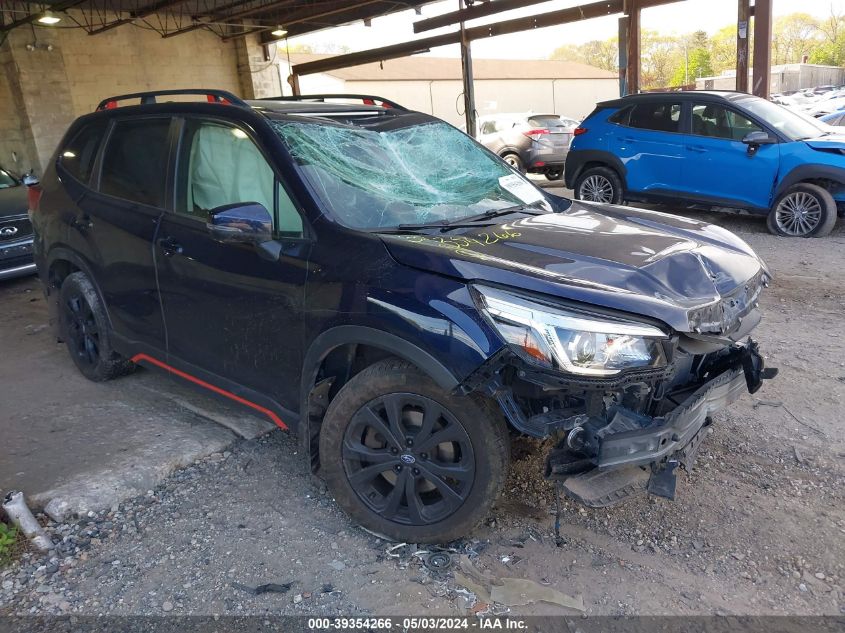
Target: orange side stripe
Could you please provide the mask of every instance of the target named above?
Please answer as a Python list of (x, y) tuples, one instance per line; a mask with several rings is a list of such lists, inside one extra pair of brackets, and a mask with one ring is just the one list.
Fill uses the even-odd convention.
[(288, 429), (287, 425), (272, 411), (255, 403), (200, 379), (167, 364), (146, 354), (140, 353), (132, 357), (131, 361), (135, 363), (143, 362), (147, 362), (154, 365), (182, 378), (230, 399), (260, 412), (267, 416), (278, 426), (284, 430)]

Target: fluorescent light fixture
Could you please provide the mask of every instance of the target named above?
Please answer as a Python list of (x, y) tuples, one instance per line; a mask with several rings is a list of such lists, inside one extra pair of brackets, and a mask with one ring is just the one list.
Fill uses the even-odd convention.
[(76, 156), (76, 154), (74, 152), (70, 151), (66, 151), (64, 152), (63, 153), (63, 157), (68, 158), (75, 158)]
[(44, 11), (36, 20), (37, 22), (44, 25), (52, 25), (56, 24), (61, 21), (62, 18), (56, 15), (49, 11)]
[(277, 25), (277, 27), (273, 30), (271, 32), (272, 35), (278, 37), (284, 37), (289, 32), (281, 25)]

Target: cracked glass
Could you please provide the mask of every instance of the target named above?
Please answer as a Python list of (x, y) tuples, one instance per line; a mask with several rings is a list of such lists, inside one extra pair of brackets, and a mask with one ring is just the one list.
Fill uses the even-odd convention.
[(481, 148), (463, 133), (445, 123), (433, 122), (386, 130), (354, 125), (276, 120), (270, 123), (286, 145), (303, 176), (331, 215), (340, 222), (350, 227), (373, 229), (456, 220), (496, 210), (539, 203), (546, 205), (542, 192), (527, 179)]

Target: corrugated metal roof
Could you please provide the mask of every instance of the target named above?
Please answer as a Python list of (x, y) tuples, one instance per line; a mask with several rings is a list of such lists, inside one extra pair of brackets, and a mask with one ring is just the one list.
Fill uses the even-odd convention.
[[(460, 59), (422, 56), (414, 56), (334, 70), (326, 74), (348, 81), (453, 80), (461, 80), (461, 70)], [(549, 60), (519, 60), (473, 59), (473, 75), (476, 80), (557, 79), (618, 79), (618, 74), (578, 62)], [(292, 65), (300, 64), (332, 57), (333, 55), (319, 54), (294, 53), (290, 55)], [(280, 55), (284, 60), (284, 52), (280, 50)]]

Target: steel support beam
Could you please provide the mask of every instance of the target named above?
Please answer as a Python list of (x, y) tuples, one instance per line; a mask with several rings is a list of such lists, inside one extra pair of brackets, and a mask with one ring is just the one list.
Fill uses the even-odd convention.
[(755, 0), (754, 11), (754, 38), (755, 42), (753, 54), (753, 79), (752, 94), (762, 98), (768, 98), (770, 94), (771, 82), (771, 51), (773, 18), (771, 0)]
[(619, 92), (620, 96), (625, 96), (628, 94), (627, 81), (627, 56), (628, 50), (627, 46), (628, 30), (628, 17), (624, 16), (619, 18), (618, 23), (618, 62), (619, 84)]
[[(473, 138), (476, 136), (476, 114), (474, 90), (473, 70), (471, 52), (471, 42), (467, 37), (464, 22), (460, 22), (459, 32), (461, 37), (460, 47), (461, 53), (461, 64), (463, 88), (463, 98), (465, 111), (466, 133)], [(459, 5), (462, 10), (464, 7), (464, 0), (459, 0)]]
[(136, 20), (152, 15), (172, 6), (180, 4), (188, 0), (158, 0), (160, 1), (141, 7), (137, 12), (130, 12), (130, 17), (122, 18), (96, 29), (89, 31), (88, 35), (94, 35), (105, 32)]
[(640, 89), (641, 43), (641, 3), (637, 0), (627, 0), (625, 4), (625, 10), (627, 17), (626, 54), (626, 86), (627, 94), (637, 94)]
[[(25, 17), (16, 20), (8, 24), (0, 25), (0, 31), (9, 31), (17, 27), (32, 23), (34, 21), (40, 16), (41, 11), (36, 11)], [(82, 4), (89, 0), (71, 0), (71, 1), (55, 4), (49, 7), (50, 11), (54, 13), (63, 12), (74, 7)]]
[(750, 39), (750, 0), (738, 0), (737, 38), (736, 51), (736, 90), (742, 92), (748, 92)]
[(451, 12), (437, 16), (420, 20), (414, 23), (413, 28), (415, 34), (453, 24), (512, 10), (546, 2), (550, 0), (494, 0), (488, 2), (480, 3)]

